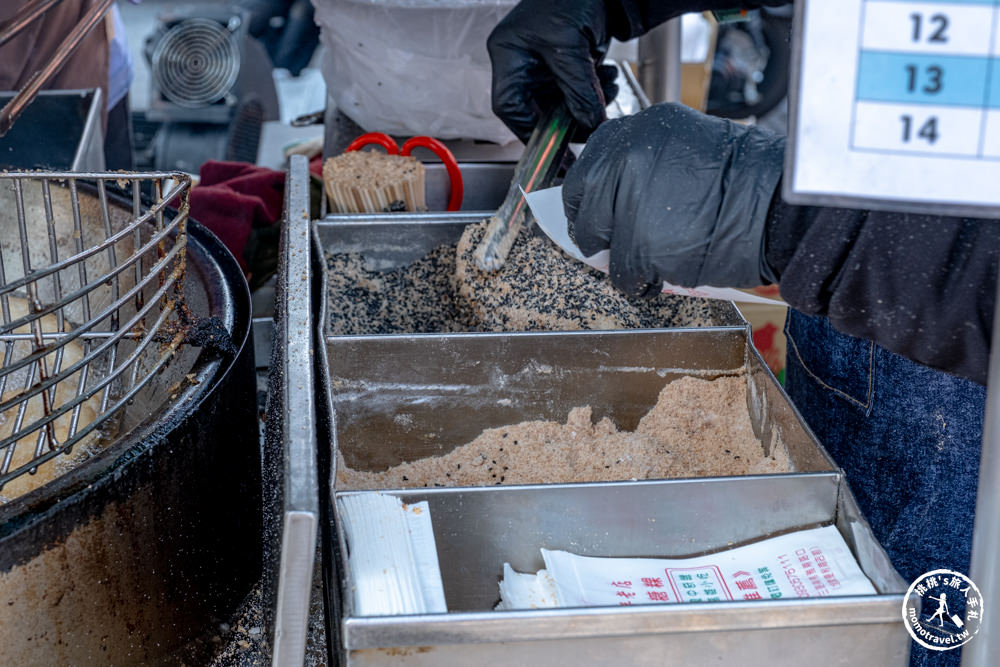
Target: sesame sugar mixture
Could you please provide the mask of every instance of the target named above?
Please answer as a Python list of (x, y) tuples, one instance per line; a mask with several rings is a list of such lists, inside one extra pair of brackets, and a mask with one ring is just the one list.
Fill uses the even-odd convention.
[(485, 233), (486, 222), (468, 226), (457, 246), (441, 246), (407, 266), (388, 271), (367, 271), (362, 254), (331, 254), (327, 256), (329, 331), (332, 335), (355, 334), (432, 333), (475, 331), (549, 331), (708, 326), (733, 323), (729, 304), (725, 302), (663, 294), (651, 300), (629, 299), (612, 286), (607, 276), (567, 256), (551, 242), (523, 230), (516, 241), (504, 267), (496, 273), (481, 272), (476, 266), (471, 254)]

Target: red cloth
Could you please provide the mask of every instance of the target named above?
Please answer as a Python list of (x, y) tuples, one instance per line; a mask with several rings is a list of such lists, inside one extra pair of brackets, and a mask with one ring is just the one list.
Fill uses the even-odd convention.
[(322, 178), (323, 164), (323, 159), (322, 155), (317, 155), (310, 160), (308, 166), (311, 173), (316, 176)]
[(244, 272), (249, 270), (243, 251), (254, 227), (267, 227), (280, 221), (283, 205), (285, 176), (283, 172), (238, 162), (208, 161), (201, 166), (199, 184), (192, 189), (190, 197), (190, 216), (211, 230), (235, 256)]

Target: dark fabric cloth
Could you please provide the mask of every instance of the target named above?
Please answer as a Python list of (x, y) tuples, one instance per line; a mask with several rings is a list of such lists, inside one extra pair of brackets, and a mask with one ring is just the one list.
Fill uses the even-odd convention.
[[(788, 342), (786, 388), (795, 405), (838, 465), (843, 468), (859, 506), (901, 576), (910, 583), (927, 571), (944, 568), (968, 574), (986, 396), (985, 386), (918, 364), (865, 339), (851, 337), (837, 331), (826, 318), (808, 316), (790, 309), (786, 330)], [(912, 667), (958, 665), (960, 651), (932, 652), (913, 643), (911, 658)]]
[(871, 340), (909, 359), (986, 384), (1000, 253), (1000, 225), (999, 221), (846, 209), (795, 206), (784, 203), (776, 193), (767, 224), (766, 257), (780, 280), (781, 295), (790, 305), (806, 314), (827, 316), (838, 331)]
[(192, 189), (190, 197), (190, 216), (209, 228), (235, 256), (244, 272), (249, 272), (251, 268), (245, 251), (255, 229), (270, 228), (281, 218), (285, 176), (284, 172), (255, 166), (247, 163), (208, 161), (201, 166), (199, 184)]
[[(0, 90), (20, 90), (34, 73), (47, 63), (60, 43), (88, 11), (95, 0), (63, 0), (0, 48)], [(47, 84), (45, 89), (83, 89), (100, 88), (106, 102), (108, 91), (109, 47), (107, 27), (102, 20), (84, 38), (75, 52)], [(24, 3), (19, 1), (0, 3), (0, 22), (10, 19)], [(102, 117), (102, 129), (106, 127), (106, 112)]]

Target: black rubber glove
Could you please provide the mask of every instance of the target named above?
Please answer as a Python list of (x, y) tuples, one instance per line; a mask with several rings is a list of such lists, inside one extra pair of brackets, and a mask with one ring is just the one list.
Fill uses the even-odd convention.
[(632, 296), (655, 296), (664, 281), (683, 286), (749, 287), (777, 281), (765, 257), (765, 235), (768, 212), (782, 173), (784, 140), (764, 130), (701, 114), (680, 104), (657, 105), (630, 117), (608, 121), (593, 134), (580, 158), (566, 174), (563, 196), (570, 234), (586, 256), (610, 247), (610, 278), (617, 287)]
[(553, 107), (563, 98), (585, 136), (605, 120), (605, 107), (617, 94), (614, 66), (601, 65), (610, 39), (607, 12), (604, 0), (523, 0), (506, 15), (492, 32), (487, 43), (492, 65), (492, 111), (524, 142), (537, 124), (539, 111)]
[(487, 41), (492, 65), (492, 103), (494, 112), (521, 140), (526, 140), (537, 123), (539, 111), (549, 109), (564, 98), (581, 131), (577, 137), (580, 141), (605, 119), (605, 107), (617, 94), (614, 67), (600, 65), (612, 37), (623, 41), (639, 36), (663, 22), (687, 12), (739, 7), (754, 8), (786, 4), (789, 0), (581, 0), (522, 0), (495, 28)]

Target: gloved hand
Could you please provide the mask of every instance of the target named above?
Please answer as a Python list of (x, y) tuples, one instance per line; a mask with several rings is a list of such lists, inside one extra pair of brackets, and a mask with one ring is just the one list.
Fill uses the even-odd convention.
[(538, 113), (556, 105), (564, 97), (569, 110), (584, 133), (589, 135), (605, 118), (605, 107), (617, 94), (614, 66), (601, 65), (610, 37), (607, 12), (604, 0), (523, 0), (502, 19), (489, 36), (487, 44), (492, 64), (492, 104), (494, 113), (524, 142), (538, 123)]
[(580, 141), (605, 119), (605, 107), (617, 94), (614, 67), (601, 65), (611, 37), (624, 41), (641, 35), (667, 20), (688, 12), (739, 7), (753, 8), (786, 4), (789, 0), (523, 0), (493, 30), (487, 44), (492, 64), (492, 104), (494, 113), (522, 140), (526, 140), (537, 124), (538, 112), (554, 107), (563, 97), (580, 128)]
[(583, 153), (567, 173), (562, 194), (571, 236), (586, 256), (610, 247), (610, 278), (617, 287), (632, 296), (655, 296), (664, 281), (683, 286), (750, 287), (777, 281), (765, 257), (765, 231), (768, 212), (782, 172), (784, 139), (764, 130), (701, 114), (680, 104), (656, 105), (635, 115), (606, 122), (591, 137)]

